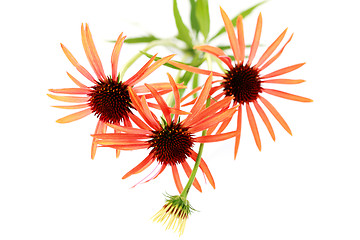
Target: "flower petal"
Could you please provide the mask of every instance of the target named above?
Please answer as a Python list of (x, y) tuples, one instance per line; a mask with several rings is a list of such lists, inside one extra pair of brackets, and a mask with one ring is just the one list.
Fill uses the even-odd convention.
[(261, 101), (268, 109), (277, 120), (290, 135), (292, 135), (291, 131), (288, 125), (281, 115), (279, 113), (271, 103), (266, 100), (266, 99), (259, 95), (258, 97)]
[(279, 45), (283, 39), (287, 31), (287, 27), (279, 36), (267, 49), (260, 58), (258, 62), (254, 67), (257, 68), (263, 64), (270, 56), (276, 49)]
[[(201, 161), (199, 166), (202, 171), (205, 175), (214, 189), (215, 189), (215, 183), (212, 175), (205, 161), (201, 157)], [(191, 155), (190, 155), (193, 160), (196, 161), (198, 154), (194, 151), (191, 148)]]
[(82, 88), (89, 88), (87, 86), (83, 84), (75, 78), (69, 73), (67, 71), (67, 74), (73, 82), (77, 85)]
[(240, 62), (243, 62), (245, 57), (245, 44), (243, 28), (243, 21), (242, 23), (243, 18), (240, 14), (237, 19), (237, 28), (238, 38), (239, 50), (239, 54)]
[(238, 134), (235, 138), (235, 143), (234, 154), (234, 158), (235, 160), (238, 152), (240, 141), (241, 131), (242, 115), (242, 109), (241, 105), (239, 105), (238, 109), (237, 113), (238, 111), (237, 122), (237, 127), (236, 132), (237, 130)]
[(175, 166), (177, 165), (171, 165), (174, 181), (176, 186), (179, 193), (181, 194), (182, 190), (183, 192), (183, 187), (181, 183), (177, 167)]
[(67, 123), (78, 120), (82, 118), (87, 116), (92, 113), (91, 107), (87, 109), (83, 110), (69, 115), (65, 117), (61, 118), (57, 120), (56, 121), (56, 122), (61, 123)]
[(125, 174), (122, 178), (123, 179), (125, 179), (134, 174), (136, 174), (142, 171), (150, 165), (155, 160), (152, 153), (150, 153), (146, 158), (135, 167)]
[(253, 103), (255, 107), (255, 108), (259, 114), (267, 128), (273, 140), (275, 141), (275, 135), (272, 127), (268, 118), (267, 117), (267, 116), (261, 107), (256, 100), (254, 101), (253, 102)]
[(87, 94), (91, 91), (87, 88), (63, 88), (61, 89), (49, 89), (50, 92), (61, 94)]
[(297, 69), (304, 65), (306, 63), (299, 63), (301, 64), (297, 64), (280, 69), (273, 72), (265, 75), (260, 77), (262, 78), (261, 79), (271, 78), (274, 77), (282, 75), (288, 73)]
[(66, 106), (51, 106), (53, 107), (63, 109), (79, 109), (89, 107), (89, 104), (85, 103), (87, 104), (72, 105)]
[(212, 142), (223, 141), (236, 136), (237, 134), (237, 132), (235, 131), (231, 132), (225, 133), (213, 135), (202, 136), (194, 138), (195, 143), (196, 142), (203, 143)]
[(111, 58), (112, 75), (112, 79), (115, 83), (116, 82), (118, 81), (117, 77), (118, 77), (117, 71), (118, 65), (119, 55), (123, 44), (126, 37), (127, 36), (123, 36), (123, 33), (121, 33), (118, 38), (114, 46), (114, 47)]
[(233, 25), (231, 21), (228, 16), (222, 8), (220, 6), (221, 15), (223, 19), (226, 31), (229, 39), (230, 45), (231, 48), (234, 54), (235, 59), (238, 64), (241, 60), (240, 59), (240, 53), (239, 44), (236, 38)]
[(255, 119), (251, 109), (249, 103), (246, 103), (246, 110), (248, 118), (248, 119), (252, 133), (253, 133), (254, 139), (259, 150), (260, 152), (261, 150), (261, 143), (259, 134)]
[(168, 63), (174, 66), (187, 71), (200, 74), (208, 75), (213, 74), (213, 76), (225, 77), (224, 76), (226, 75), (217, 72), (201, 69), (188, 65), (173, 61), (169, 61)]
[[(185, 172), (188, 177), (189, 179), (190, 177), (190, 176), (192, 172), (192, 171), (189, 165), (186, 161), (182, 161), (184, 162), (181, 162), (181, 164)], [(193, 180), (193, 185), (198, 191), (202, 192), (201, 186), (200, 185), (198, 181), (195, 176), (194, 182)]]
[(231, 69), (233, 68), (231, 61), (231, 59), (225, 54), (223, 50), (217, 47), (212, 46), (208, 45), (203, 45), (199, 46), (196, 46), (193, 48), (213, 55), (220, 59), (222, 61)]
[[(99, 120), (98, 121), (97, 125), (95, 129), (95, 134), (101, 134), (106, 132), (107, 125), (106, 127), (106, 125), (103, 121)], [(91, 159), (94, 159), (95, 155), (96, 155), (96, 151), (98, 146), (97, 142), (95, 138), (93, 138), (91, 148)]]
[(262, 17), (261, 12), (258, 17), (256, 28), (252, 45), (251, 44), (250, 52), (247, 64), (249, 66), (251, 66), (251, 64), (254, 58), (258, 48), (260, 40), (262, 24)]
[(290, 100), (302, 102), (313, 102), (313, 100), (311, 99), (288, 93), (277, 90), (271, 89), (263, 89), (263, 92), (279, 97), (284, 98)]
[(125, 82), (126, 85), (133, 86), (135, 85), (135, 83), (137, 80), (146, 70), (155, 59), (157, 55), (156, 53), (154, 56), (150, 58), (146, 64), (135, 74), (126, 81)]
[(47, 94), (50, 98), (60, 101), (72, 103), (82, 103), (87, 102), (89, 101), (89, 97), (85, 97), (69, 96), (59, 96), (51, 94)]
[(151, 85), (147, 84), (144, 85), (150, 90), (150, 91), (153, 95), (156, 101), (159, 105), (161, 109), (168, 124), (170, 125), (172, 120), (171, 119), (170, 111), (168, 106), (164, 100), (159, 94)]
[(260, 82), (265, 83), (283, 84), (297, 84), (305, 82), (305, 80), (299, 79), (272, 79), (268, 80), (264, 80)]

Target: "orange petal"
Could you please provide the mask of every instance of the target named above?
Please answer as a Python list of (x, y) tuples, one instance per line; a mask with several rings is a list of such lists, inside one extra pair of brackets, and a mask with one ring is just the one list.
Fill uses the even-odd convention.
[(194, 138), (194, 141), (197, 142), (201, 143), (214, 142), (226, 140), (230, 138), (235, 137), (237, 134), (237, 132), (236, 131), (225, 133), (213, 135), (202, 136)]
[[(212, 175), (205, 161), (201, 157), (201, 161), (199, 166), (202, 171), (205, 175), (214, 189), (215, 189), (215, 183)], [(190, 149), (191, 153), (191, 157), (195, 162), (198, 156), (198, 155), (195, 151), (191, 150)]]
[(87, 94), (91, 91), (87, 88), (63, 88), (61, 89), (49, 89), (50, 92), (62, 94)]
[(231, 21), (228, 16), (222, 8), (220, 6), (221, 15), (223, 19), (226, 31), (229, 39), (230, 45), (231, 48), (234, 54), (235, 59), (238, 64), (241, 60), (240, 59), (240, 53), (239, 44), (236, 38), (233, 25)]
[(164, 100), (159, 94), (151, 85), (147, 84), (144, 85), (150, 90), (150, 91), (153, 95), (156, 101), (159, 105), (161, 109), (168, 124), (170, 125), (172, 120), (171, 119), (170, 111), (168, 106)]
[(278, 53), (274, 55), (271, 59), (258, 69), (260, 70), (258, 71), (261, 71), (267, 67), (275, 61), (282, 53), (287, 44), (290, 42), (293, 36), (293, 34), (292, 34), (289, 39), (284, 45)]
[(79, 72), (89, 80), (96, 84), (97, 83), (95, 79), (93, 77), (84, 67), (80, 65), (67, 48), (62, 44), (61, 45), (62, 49), (64, 53), (68, 59), (76, 68)]
[(112, 124), (106, 124), (110, 127), (117, 130), (125, 133), (134, 134), (145, 134), (150, 135), (152, 132), (146, 129), (141, 129), (130, 127), (123, 126)]
[(67, 116), (56, 120), (56, 122), (61, 123), (67, 123), (78, 120), (92, 113), (92, 111), (89, 107), (88, 109), (83, 110)]
[[(171, 84), (167, 83), (152, 83), (148, 85), (150, 85), (159, 92), (160, 91), (164, 90), (168, 90), (172, 89), (172, 88)], [(133, 91), (138, 94), (143, 93), (148, 93), (149, 91), (147, 87), (143, 85), (139, 85), (141, 86), (135, 86), (131, 89), (135, 90)], [(177, 88), (182, 88), (180, 89), (186, 88), (186, 86), (181, 84), (176, 84)]]
[(84, 97), (68, 96), (59, 96), (51, 94), (47, 94), (50, 98), (60, 101), (74, 103), (81, 103), (88, 102), (89, 98), (90, 97)]
[(99, 57), (93, 41), (93, 39), (88, 25), (87, 23), (85, 27), (87, 42), (95, 64), (97, 69), (104, 80), (108, 79), (107, 78), (105, 74), (103, 69), (102, 64)]
[(283, 39), (287, 31), (287, 27), (272, 44), (271, 44), (260, 58), (258, 62), (254, 67), (257, 68), (263, 64), (270, 56), (276, 49), (279, 45)]
[(268, 118), (267, 117), (267, 116), (261, 107), (256, 100), (254, 101), (253, 102), (255, 107), (257, 111), (262, 119), (268, 130), (273, 140), (275, 141), (275, 135), (272, 127)]
[[(106, 132), (106, 126), (103, 121), (99, 120), (98, 121), (97, 125), (95, 129), (95, 134), (100, 134)], [(94, 158), (96, 154), (97, 146), (98, 146), (97, 142), (95, 138), (93, 138), (91, 148), (91, 159), (95, 159)]]
[(194, 89), (184, 96), (182, 97), (180, 102), (182, 102), (189, 97), (193, 95), (197, 92), (202, 89), (202, 86), (199, 86), (195, 88)]
[(131, 113), (129, 113), (129, 116), (132, 121), (141, 129), (143, 130), (152, 131), (152, 129), (144, 122), (138, 117), (135, 115)]
[(67, 72), (67, 74), (73, 82), (77, 85), (82, 88), (89, 88), (87, 86), (83, 84), (75, 78), (70, 74)]
[(218, 134), (223, 132), (229, 124), (231, 122), (232, 118), (228, 118), (227, 120), (223, 121), (216, 133)]
[(66, 106), (51, 106), (53, 107), (63, 109), (79, 109), (89, 107), (89, 104), (85, 103), (87, 104), (72, 105)]
[(243, 62), (245, 57), (245, 44), (243, 28), (243, 24), (242, 20), (243, 18), (240, 14), (237, 19), (237, 28), (238, 38), (239, 50), (239, 54), (240, 62)]
[[(186, 161), (184, 161), (180, 164), (182, 165), (185, 172), (188, 177), (189, 179), (190, 177), (190, 176), (192, 172), (192, 171), (189, 165)], [(201, 186), (200, 185), (197, 179), (196, 180), (196, 176), (193, 182), (193, 185), (198, 191), (202, 192)]]
[(266, 100), (266, 99), (259, 95), (258, 97), (261, 101), (268, 109), (273, 115), (277, 120), (290, 135), (292, 135), (291, 131), (288, 125), (281, 115), (279, 113), (271, 103)]
[(263, 89), (263, 92), (279, 97), (284, 98), (290, 100), (302, 102), (313, 102), (313, 100), (311, 99), (288, 93), (277, 90), (271, 89)]
[(156, 53), (153, 57), (151, 57), (148, 61), (139, 71), (126, 81), (125, 82), (126, 85), (130, 86), (134, 86), (136, 81), (138, 80), (136, 79), (140, 79), (139, 78), (145, 71), (155, 59), (157, 55)]
[(260, 82), (265, 83), (283, 84), (297, 84), (305, 82), (305, 80), (299, 79), (272, 79), (268, 80), (264, 80)]
[(117, 71), (119, 56), (123, 43), (126, 37), (127, 36), (122, 37), (123, 33), (121, 33), (118, 38), (114, 46), (114, 47), (111, 58), (112, 75), (112, 79), (115, 83), (116, 82), (118, 81), (117, 77), (118, 77)]
[(254, 58), (258, 48), (260, 40), (262, 25), (262, 17), (261, 12), (258, 17), (256, 28), (252, 45), (251, 44), (250, 52), (247, 64), (249, 66), (251, 66), (251, 64)]
[(218, 76), (222, 77), (226, 75), (216, 72), (211, 71), (202, 69), (188, 65), (173, 61), (169, 61), (168, 63), (174, 66), (187, 71), (200, 74), (208, 75), (213, 74), (213, 76)]
[(270, 78), (282, 75), (295, 70), (299, 68), (305, 64), (306, 63), (299, 63), (301, 64), (297, 64), (287, 67), (283, 68), (279, 70), (277, 70), (271, 73), (267, 74), (263, 76), (261, 76), (261, 80), (262, 79)]
[(196, 46), (193, 48), (201, 51), (206, 52), (215, 56), (225, 63), (230, 69), (233, 68), (231, 61), (231, 59), (225, 54), (223, 50), (217, 47), (212, 46), (208, 45), (203, 45), (199, 46)]
[(246, 103), (246, 110), (250, 126), (252, 132), (257, 146), (260, 151), (261, 151), (261, 143), (259, 134), (255, 119), (249, 104), (250, 103)]
[(149, 121), (148, 125), (150, 123), (151, 123), (153, 128), (157, 130), (159, 130), (161, 127), (156, 117), (150, 110), (148, 106), (144, 96), (142, 96), (141, 101), (142, 112), (146, 115), (145, 116)]
[(153, 158), (153, 154), (150, 153), (144, 160), (135, 167), (125, 174), (122, 178), (123, 179), (125, 179), (132, 175), (142, 171), (152, 163), (155, 159)]
[(174, 181), (176, 186), (179, 193), (181, 194), (183, 190), (183, 187), (181, 183), (177, 167), (175, 166), (177, 165), (171, 165)]
[(235, 145), (234, 154), (234, 158), (235, 160), (238, 152), (240, 140), (241, 132), (242, 115), (242, 109), (241, 105), (239, 105), (238, 109), (237, 113), (238, 111), (237, 123), (237, 127), (236, 132), (237, 130), (238, 134), (235, 138)]
[(101, 76), (100, 71), (99, 71), (94, 58), (91, 51), (90, 50), (89, 45), (86, 34), (86, 31), (82, 23), (81, 28), (81, 35), (83, 47), (88, 60), (90, 64), (98, 79), (100, 79), (104, 80)]
[[(174, 106), (176, 110), (180, 110), (180, 96), (178, 88), (176, 83), (172, 76), (168, 73), (167, 74), (168, 78), (172, 88), (174, 96), (175, 104)], [(180, 115), (175, 113), (174, 118), (174, 122), (177, 123), (178, 121), (178, 116)]]

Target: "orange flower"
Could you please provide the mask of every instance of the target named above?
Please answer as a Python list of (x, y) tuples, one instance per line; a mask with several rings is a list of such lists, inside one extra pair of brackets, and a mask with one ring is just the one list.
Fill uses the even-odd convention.
[[(172, 119), (170, 109), (158, 92), (151, 85), (145, 84), (154, 97), (160, 107), (165, 119), (162, 124), (150, 110), (144, 96), (140, 97), (131, 89), (129, 88), (130, 97), (134, 107), (141, 116), (143, 120), (139, 118), (136, 124), (140, 128), (135, 128), (110, 124), (108, 125), (122, 133), (95, 134), (94, 136), (99, 144), (105, 147), (110, 147), (121, 150), (151, 149), (149, 155), (138, 165), (123, 176), (124, 179), (134, 174), (140, 173), (156, 161), (157, 165), (152, 176), (148, 176), (140, 182), (147, 182), (155, 178), (164, 171), (167, 166), (171, 167), (175, 184), (180, 194), (184, 190), (180, 181), (177, 165), (181, 165), (188, 177), (190, 176), (192, 171), (187, 161), (188, 157), (196, 161), (197, 154), (192, 148), (195, 142), (203, 143), (221, 141), (235, 136), (236, 132), (232, 132), (213, 135), (195, 137), (194, 134), (204, 130), (229, 118), (236, 112), (236, 108), (223, 108), (231, 102), (232, 98), (226, 98), (214, 104), (206, 109), (204, 104), (209, 94), (211, 87), (211, 75), (207, 80), (202, 91), (185, 119), (180, 122), (179, 114), (187, 114), (180, 110), (180, 99), (177, 86), (172, 77), (168, 75), (175, 97), (175, 108), (177, 111)], [(200, 164), (200, 168), (208, 179), (211, 185), (215, 188), (215, 184), (212, 176), (203, 158)], [(197, 190), (202, 191), (199, 183), (195, 178), (193, 184)]]
[[(60, 44), (67, 58), (85, 78), (92, 82), (92, 86), (86, 86), (68, 73), (69, 78), (79, 87), (75, 88), (49, 89), (50, 92), (60, 94), (67, 94), (63, 96), (48, 94), (48, 96), (56, 100), (71, 103), (79, 103), (79, 104), (67, 106), (53, 106), (64, 109), (82, 109), (82, 110), (64, 117), (57, 120), (58, 123), (68, 123), (82, 118), (91, 114), (93, 114), (99, 118), (95, 131), (98, 134), (106, 132), (106, 123), (120, 124), (121, 121), (126, 126), (132, 126), (130, 119), (133, 119), (132, 109), (132, 105), (127, 88), (132, 88), (133, 91), (139, 94), (143, 94), (147, 98), (151, 98), (152, 96), (145, 86), (134, 86), (145, 78), (156, 69), (171, 59), (175, 55), (170, 55), (154, 63), (155, 56), (150, 59), (137, 73), (124, 82), (120, 81), (117, 71), (119, 54), (126, 36), (120, 35), (117, 40), (114, 47), (111, 58), (111, 67), (112, 71), (111, 75), (106, 76), (101, 62), (94, 44), (91, 33), (87, 23), (84, 28), (82, 23), (81, 30), (82, 43), (88, 60), (96, 76), (92, 76), (73, 56), (67, 48), (62, 44)], [(171, 87), (169, 83), (156, 83), (150, 85), (159, 91), (163, 94), (171, 91)], [(93, 140), (91, 151), (91, 158), (94, 158), (97, 146), (96, 142)], [(117, 150), (117, 156), (121, 153)], [(153, 105), (151, 107), (159, 107)]]
[[(283, 39), (287, 30), (286, 28), (280, 35), (267, 49), (260, 58), (257, 63), (252, 65), (252, 63), (259, 45), (262, 25), (262, 16), (259, 14), (254, 38), (250, 50), (250, 54), (245, 64), (245, 45), (242, 18), (241, 14), (237, 19), (237, 38), (230, 19), (221, 7), (220, 8), (226, 31), (230, 42), (230, 46), (234, 55), (235, 63), (233, 64), (231, 58), (225, 54), (223, 50), (217, 47), (207, 45), (197, 46), (194, 48), (213, 55), (226, 64), (229, 69), (224, 73), (220, 73), (201, 69), (187, 65), (172, 61), (168, 62), (173, 65), (182, 69), (195, 73), (223, 77), (220, 81), (220, 85), (212, 87), (211, 92), (222, 91), (213, 98), (218, 100), (225, 96), (230, 96), (234, 97), (233, 104), (239, 104), (237, 122), (237, 134), (235, 142), (235, 159), (238, 150), (240, 139), (242, 116), (242, 106), (245, 105), (248, 120), (258, 149), (261, 150), (261, 143), (257, 126), (251, 106), (253, 105), (265, 124), (273, 140), (275, 140), (275, 135), (269, 120), (264, 111), (258, 102), (259, 99), (290, 135), (291, 131), (284, 119), (268, 100), (259, 94), (264, 93), (291, 100), (303, 102), (312, 102), (311, 99), (264, 87), (263, 84), (267, 83), (284, 84), (297, 84), (305, 81), (299, 80), (276, 78), (277, 77), (295, 70), (306, 64), (304, 63), (297, 64), (283, 68), (267, 74), (261, 73), (280, 56), (286, 45), (290, 42), (292, 35), (284, 45), (274, 56), (270, 58)], [(220, 132), (224, 129), (229, 122), (226, 122), (220, 128)], [(191, 95), (199, 89), (195, 89), (186, 96)]]

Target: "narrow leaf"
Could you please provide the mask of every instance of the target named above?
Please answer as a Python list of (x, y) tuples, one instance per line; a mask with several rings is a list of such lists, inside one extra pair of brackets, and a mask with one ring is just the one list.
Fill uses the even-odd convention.
[(187, 45), (188, 47), (192, 49), (193, 45), (192, 44), (192, 40), (190, 36), (189, 30), (184, 23), (180, 15), (177, 4), (177, 0), (173, 0), (173, 11), (176, 25), (179, 33), (177, 37), (178, 39), (184, 41)]
[(210, 27), (210, 20), (208, 4), (208, 0), (197, 0), (196, 5), (196, 17), (199, 24), (200, 30), (203, 35), (206, 40), (207, 38), (209, 33)]
[(190, 0), (191, 7), (190, 16), (191, 26), (193, 30), (194, 30), (197, 35), (200, 30), (199, 24), (196, 16), (196, 1), (194, 0)]
[(155, 40), (159, 40), (160, 39), (152, 35), (148, 35), (150, 36), (145, 36), (133, 38), (127, 38), (125, 41), (125, 43), (131, 43), (129, 44), (136, 43), (146, 43), (151, 42)]

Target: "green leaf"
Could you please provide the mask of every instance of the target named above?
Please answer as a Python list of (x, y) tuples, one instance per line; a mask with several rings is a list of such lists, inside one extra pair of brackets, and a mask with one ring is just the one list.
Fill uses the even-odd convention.
[(180, 40), (184, 41), (188, 47), (192, 49), (193, 45), (192, 43), (192, 39), (190, 36), (189, 30), (183, 22), (178, 9), (177, 2), (176, 0), (173, 0), (173, 11), (176, 25), (178, 30), (178, 34), (177, 38)]
[[(262, 4), (266, 2), (267, 1), (263, 1), (259, 3), (258, 3), (251, 7), (246, 10), (245, 10), (238, 14), (233, 18), (231, 20), (233, 25), (235, 26), (237, 18), (240, 14), (244, 18), (250, 14), (256, 8)], [(209, 41), (209, 42), (211, 41), (220, 35), (226, 32), (225, 27), (222, 27)]]
[(191, 26), (193, 30), (194, 30), (197, 35), (200, 30), (199, 24), (196, 17), (196, 4), (195, 0), (190, 0), (191, 7), (190, 16)]
[(148, 35), (150, 36), (145, 36), (133, 38), (129, 38), (125, 39), (125, 43), (146, 43), (151, 42), (155, 40), (159, 40), (160, 39), (152, 35)]
[(196, 5), (196, 17), (199, 24), (200, 30), (203, 35), (206, 40), (207, 38), (209, 33), (210, 27), (210, 20), (208, 4), (208, 0), (197, 0)]

